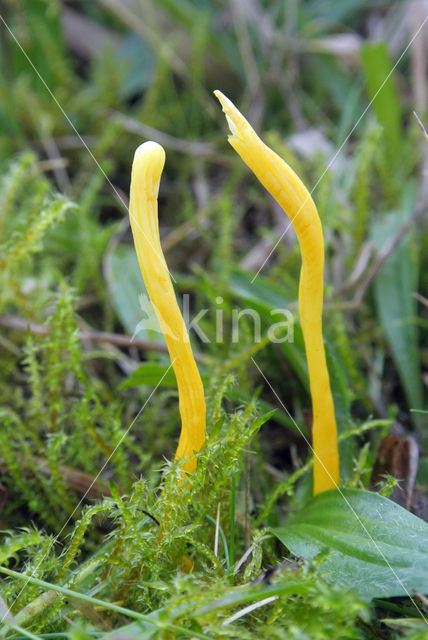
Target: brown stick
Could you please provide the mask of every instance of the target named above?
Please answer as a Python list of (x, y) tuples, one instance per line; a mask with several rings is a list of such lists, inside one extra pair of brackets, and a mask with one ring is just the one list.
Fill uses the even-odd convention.
[(412, 297), (421, 303), (425, 306), (428, 307), (428, 299), (421, 295), (417, 292), (413, 292), (412, 295)]
[(158, 142), (163, 146), (178, 152), (197, 157), (203, 157), (226, 165), (230, 164), (228, 157), (216, 152), (214, 145), (210, 142), (198, 141), (188, 141), (168, 134), (115, 110), (110, 110), (110, 114), (115, 121), (119, 124), (127, 131)]
[(381, 268), (398, 245), (403, 238), (407, 233), (412, 224), (416, 223), (428, 210), (428, 203), (424, 202), (417, 208), (409, 218), (384, 245), (378, 253), (374, 263), (365, 278), (356, 292), (354, 297), (353, 302), (359, 305), (372, 282)]
[[(168, 354), (167, 345), (156, 341), (133, 339), (125, 335), (107, 332), (93, 330), (87, 331), (82, 329), (79, 333), (79, 338), (85, 342), (110, 343), (122, 347), (132, 347), (147, 351), (154, 351)], [(7, 315), (0, 315), (0, 326), (20, 331), (26, 331), (29, 329), (33, 334), (42, 335), (49, 335), (50, 329), (46, 326), (34, 323), (18, 317)], [(203, 361), (203, 356), (200, 354), (195, 354), (195, 359), (199, 362)]]
[[(107, 482), (100, 478), (95, 478), (91, 475), (85, 472), (63, 465), (59, 465), (58, 470), (62, 475), (67, 486), (81, 495), (88, 499), (98, 499), (104, 496), (112, 496)], [(47, 461), (38, 458), (31, 460), (20, 456), (19, 462), (25, 475), (30, 475), (32, 466), (35, 464), (41, 473), (46, 477), (50, 477), (51, 473)], [(7, 475), (7, 465), (0, 455), (0, 471), (3, 475)], [(1, 504), (2, 494), (2, 486), (0, 483), (0, 511), (3, 505)], [(123, 490), (119, 488), (121, 494)]]

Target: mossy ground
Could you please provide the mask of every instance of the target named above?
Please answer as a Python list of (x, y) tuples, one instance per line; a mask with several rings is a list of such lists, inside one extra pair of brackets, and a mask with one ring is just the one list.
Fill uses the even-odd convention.
[[(324, 329), (341, 443), (342, 476), (345, 486), (368, 487), (379, 441), (386, 433), (413, 434), (422, 449), (418, 483), (422, 492), (428, 484), (423, 414), (409, 412), (423, 409), (427, 359), (426, 307), (411, 295), (426, 292), (428, 240), (423, 216), (403, 237), (385, 266), (370, 279), (374, 249), (400, 230), (424, 198), (426, 141), (412, 116), (419, 78), (410, 76), (410, 53), (405, 55), (382, 92), (359, 119), (386, 73), (385, 48), (361, 49), (376, 18), (388, 45), (392, 27), (411, 11), (409, 3), (337, 2), (249, 2), (246, 14), (239, 3), (174, 1), (126, 3), (4, 0), (0, 14), (17, 41), (2, 24), (0, 63), (0, 292), (1, 516), (0, 565), (21, 574), (0, 579), (0, 596), (12, 610), (0, 634), (11, 637), (129, 638), (215, 638), (360, 639), (427, 638), (425, 625), (410, 601), (403, 598), (369, 603), (320, 579), (316, 564), (287, 556), (287, 551), (268, 531), (304, 505), (311, 490), (311, 456), (302, 434), (309, 436), (310, 397), (296, 303), (301, 254), (290, 232), (284, 235), (254, 282), (250, 282), (288, 223), (227, 145), (223, 117), (211, 93), (218, 88), (229, 94), (278, 153), (288, 160), (314, 193), (326, 235), (326, 301)], [(162, 242), (178, 295), (189, 294), (192, 313), (208, 308), (199, 325), (210, 341), (192, 336), (206, 388), (208, 440), (191, 481), (179, 484), (180, 470), (172, 461), (180, 427), (175, 382), (156, 384), (170, 364), (166, 353), (122, 344), (118, 339), (134, 333), (143, 285), (136, 268), (126, 209), (133, 150), (148, 136), (166, 146), (167, 160), (159, 201)], [(294, 341), (273, 345), (267, 336), (274, 310), (285, 306), (294, 318)], [(252, 316), (241, 317), (238, 340), (231, 330), (234, 313), (250, 308), (259, 313), (261, 340), (255, 342)], [(342, 33), (355, 37), (356, 52), (334, 53)], [(136, 337), (158, 343), (161, 336), (149, 331)], [(319, 53), (320, 41), (329, 35), (331, 52)], [(331, 168), (325, 168), (339, 146), (342, 150)], [(216, 338), (220, 311), (223, 324), (221, 339)], [(60, 585), (66, 592), (54, 593), (48, 585)], [(84, 27), (92, 36), (78, 40)], [(386, 493), (394, 483), (385, 478)]]

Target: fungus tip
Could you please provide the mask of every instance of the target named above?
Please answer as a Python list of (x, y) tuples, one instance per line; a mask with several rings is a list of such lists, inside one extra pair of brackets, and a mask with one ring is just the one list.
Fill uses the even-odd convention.
[(230, 143), (234, 137), (243, 141), (245, 137), (245, 131), (251, 130), (251, 127), (244, 117), (230, 100), (220, 91), (216, 90), (214, 94), (219, 101), (225, 114), (228, 125), (232, 135), (228, 138)]
[(165, 161), (165, 151), (163, 147), (159, 144), (153, 141), (148, 141), (139, 145), (136, 150), (134, 156), (134, 161), (145, 159), (143, 160), (153, 165), (158, 166), (160, 171), (162, 171)]
[(135, 152), (133, 162), (132, 174), (138, 182), (142, 179), (141, 176), (146, 175), (148, 170), (150, 169), (150, 178), (155, 196), (157, 197), (157, 192), (161, 175), (165, 164), (165, 159), (166, 157), (164, 149), (161, 145), (153, 141), (148, 141), (139, 145)]

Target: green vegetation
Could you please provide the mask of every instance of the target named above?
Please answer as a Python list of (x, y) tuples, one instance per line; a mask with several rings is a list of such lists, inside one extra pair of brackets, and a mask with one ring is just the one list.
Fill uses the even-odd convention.
[[(397, 25), (409, 24), (416, 3), (329, 0), (221, 2), (217, 0), (99, 1), (3, 0), (0, 10), (0, 483), (0, 638), (141, 639), (223, 638), (411, 640), (427, 639), (427, 574), (428, 525), (423, 521), (428, 483), (426, 412), (428, 242), (425, 156), (428, 144), (411, 111), (425, 119), (424, 74), (412, 63), (424, 44), (409, 28), (403, 36)], [(312, 192), (323, 224), (326, 249), (324, 333), (340, 441), (342, 493), (328, 492), (311, 499), (310, 400), (307, 367), (296, 302), (301, 257), (287, 220), (226, 143), (224, 118), (211, 92), (216, 88), (229, 95), (273, 149), (288, 161)], [(129, 229), (127, 203), (133, 152), (147, 138), (165, 146), (167, 158), (159, 199), (161, 239), (180, 305), (189, 303), (190, 319), (207, 308), (191, 338), (204, 383), (207, 406), (207, 440), (190, 481), (179, 485), (180, 469), (173, 461), (180, 428), (176, 383), (161, 333), (146, 319), (147, 300)], [(270, 328), (283, 319), (277, 309), (287, 309), (294, 340), (272, 343)], [(397, 437), (391, 465), (379, 444), (390, 433)], [(416, 469), (415, 442), (421, 451), (415, 486), (411, 482)], [(260, 317), (260, 340), (251, 314)], [(239, 334), (232, 327), (239, 312)]]

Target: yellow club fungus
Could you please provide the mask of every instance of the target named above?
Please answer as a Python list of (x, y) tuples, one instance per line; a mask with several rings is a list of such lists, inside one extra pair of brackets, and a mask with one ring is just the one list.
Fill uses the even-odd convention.
[(163, 148), (155, 142), (146, 142), (138, 147), (135, 153), (132, 169), (130, 195), (130, 221), (139, 264), (150, 300), (153, 306), (166, 341), (173, 368), (176, 376), (179, 396), (179, 407), (182, 425), (180, 437), (175, 459), (185, 459), (182, 468), (189, 473), (194, 471), (197, 461), (195, 455), (201, 448), (205, 440), (205, 423), (206, 413), (203, 384), (192, 351), (187, 330), (178, 305), (160, 242), (158, 218), (158, 196), (160, 180), (165, 161), (165, 153)]
[(250, 125), (230, 100), (219, 91), (214, 91), (221, 104), (231, 131), (228, 141), (256, 176), (261, 183), (288, 214), (296, 232), (302, 255), (302, 265), (299, 286), (299, 311), (308, 364), (313, 414), (312, 436), (314, 455), (314, 495), (339, 485), (339, 461), (336, 424), (334, 407), (326, 361), (322, 332), (324, 246), (321, 222), (315, 205), (306, 187), (287, 163), (262, 142)]

